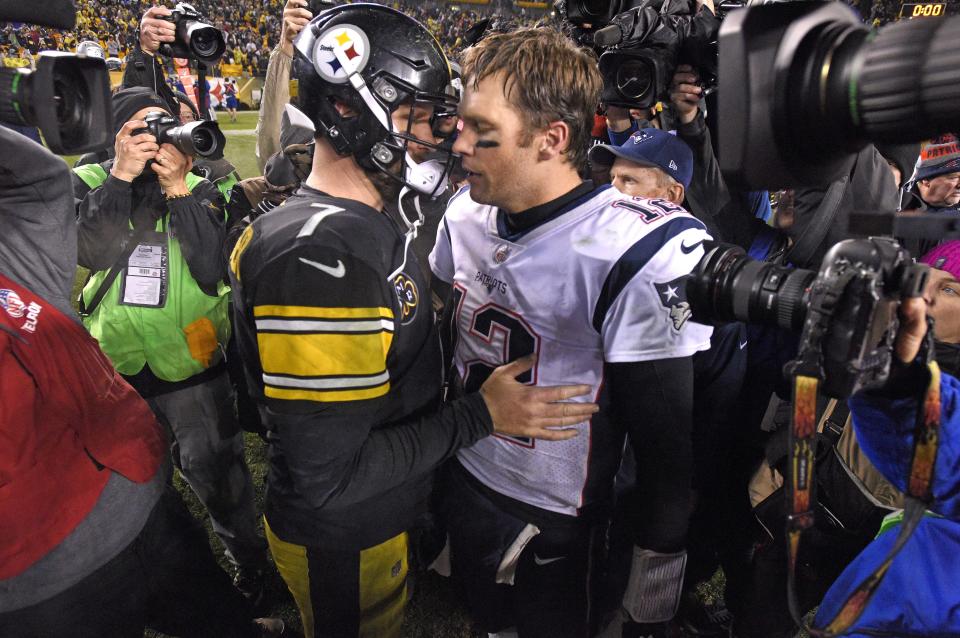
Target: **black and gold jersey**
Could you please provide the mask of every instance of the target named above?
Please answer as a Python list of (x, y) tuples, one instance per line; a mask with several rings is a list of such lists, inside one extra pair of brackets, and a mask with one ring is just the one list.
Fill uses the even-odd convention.
[(424, 506), (430, 489), (430, 471), (440, 461), (491, 432), (490, 418), (478, 395), (439, 409), (441, 358), (426, 281), (414, 255), (404, 258), (404, 235), (386, 215), (353, 200), (338, 199), (304, 186), (299, 193), (249, 226), (238, 240), (228, 265), (234, 293), (235, 331), (252, 395), (261, 402), (271, 440), (266, 515), (274, 532), (293, 543), (316, 544), (320, 535), (327, 543), (361, 547), (380, 542), (406, 529)]

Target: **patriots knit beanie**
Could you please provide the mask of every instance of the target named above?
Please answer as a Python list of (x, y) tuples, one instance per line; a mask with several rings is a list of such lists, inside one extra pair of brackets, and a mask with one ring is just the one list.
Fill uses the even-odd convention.
[(923, 148), (918, 158), (910, 181), (914, 182), (935, 177), (947, 173), (960, 172), (960, 143), (954, 135), (947, 134), (933, 140)]
[(952, 240), (939, 245), (926, 254), (920, 261), (934, 268), (948, 272), (953, 275), (956, 279), (960, 280), (960, 240)]

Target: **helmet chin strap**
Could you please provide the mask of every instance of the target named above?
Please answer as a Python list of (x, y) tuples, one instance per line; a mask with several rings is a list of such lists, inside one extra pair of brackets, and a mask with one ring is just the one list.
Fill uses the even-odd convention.
[(413, 240), (417, 237), (419, 229), (424, 224), (424, 218), (420, 204), (420, 195), (416, 194), (413, 199), (416, 218), (411, 220), (403, 209), (403, 200), (406, 194), (412, 191), (409, 186), (404, 186), (401, 191), (398, 197), (398, 212), (407, 229), (405, 236), (403, 255), (403, 260), (400, 266), (387, 277), (388, 283), (393, 283), (394, 279), (402, 272), (406, 265), (410, 246)]
[(447, 190), (446, 167), (442, 162), (435, 159), (428, 159), (419, 163), (415, 162), (407, 152), (405, 158), (405, 171), (404, 180), (408, 187), (418, 192), (434, 199), (443, 194)]
[[(404, 185), (399, 195), (397, 205), (399, 214), (407, 229), (405, 236), (403, 261), (398, 269), (391, 273), (388, 277), (388, 282), (392, 283), (394, 279), (403, 269), (406, 265), (409, 248), (425, 221), (420, 202), (421, 195), (426, 195), (433, 199), (445, 192), (447, 187), (445, 164), (433, 159), (418, 163), (408, 154), (405, 154)], [(411, 192), (415, 193), (413, 200), (416, 217), (412, 219), (404, 210), (404, 197)]]

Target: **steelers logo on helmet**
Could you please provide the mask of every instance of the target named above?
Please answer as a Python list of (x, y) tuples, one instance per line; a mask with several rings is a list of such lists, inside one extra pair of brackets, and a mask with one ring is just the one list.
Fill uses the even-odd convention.
[(314, 49), (314, 57), (313, 61), (315, 69), (320, 76), (331, 83), (340, 84), (348, 82), (350, 76), (361, 71), (366, 65), (370, 57), (371, 47), (367, 36), (361, 29), (349, 24), (345, 24), (332, 27), (321, 34), (317, 39), (317, 43)]

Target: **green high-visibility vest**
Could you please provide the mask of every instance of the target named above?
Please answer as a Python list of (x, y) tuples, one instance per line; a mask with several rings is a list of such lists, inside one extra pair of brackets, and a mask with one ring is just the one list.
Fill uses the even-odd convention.
[[(158, 378), (172, 382), (185, 380), (219, 362), (230, 336), (229, 308), (230, 302), (230, 288), (219, 281), (215, 297), (204, 293), (191, 275), (177, 239), (169, 233), (169, 211), (159, 219), (155, 230), (165, 235), (168, 253), (167, 293), (164, 305), (160, 307), (146, 307), (121, 304), (121, 288), (125, 273), (121, 271), (91, 316), (84, 318), (82, 322), (121, 374), (133, 375), (141, 371), (146, 363)], [(92, 189), (101, 185), (108, 175), (99, 164), (91, 164), (73, 168), (74, 172)], [(85, 286), (82, 293), (85, 304), (91, 301), (110, 269), (94, 273)], [(191, 192), (203, 178), (187, 173), (186, 184)]]

